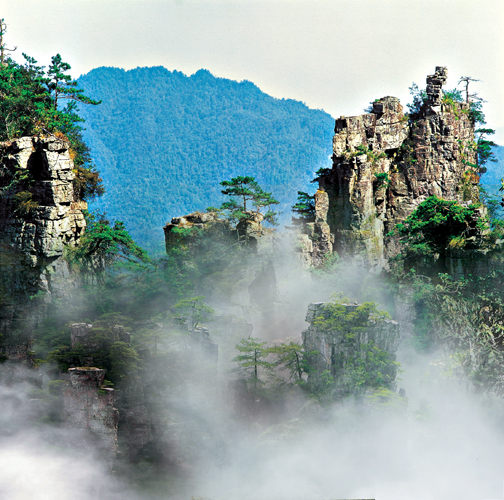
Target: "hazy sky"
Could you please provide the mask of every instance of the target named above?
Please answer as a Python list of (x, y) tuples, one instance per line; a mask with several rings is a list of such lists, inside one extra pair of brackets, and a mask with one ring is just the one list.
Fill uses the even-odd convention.
[(466, 75), (483, 80), (472, 88), (489, 101), (485, 108), (488, 126), (498, 129), (497, 141), (504, 144), (504, 2), (499, 0), (162, 0), (0, 0), (0, 14), (8, 24), (8, 43), (19, 46), (17, 55), (24, 51), (45, 65), (58, 52), (71, 64), (74, 78), (100, 65), (133, 68), (139, 66), (160, 66), (190, 74), (201, 68), (208, 69), (216, 76), (238, 80), (249, 79), (270, 95), (301, 100), (311, 107), (324, 109), (334, 116), (360, 114), (371, 100), (387, 95), (399, 96), (404, 105), (409, 101), (408, 88), (413, 81), (424, 86), (427, 73), (433, 73), (436, 65), (447, 65), (449, 70), (448, 88), (455, 87), (460, 76)]

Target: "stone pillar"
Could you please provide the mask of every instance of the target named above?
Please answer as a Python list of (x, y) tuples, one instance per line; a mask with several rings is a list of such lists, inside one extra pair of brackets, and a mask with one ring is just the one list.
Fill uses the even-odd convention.
[(427, 102), (427, 106), (434, 107), (442, 105), (442, 99), (443, 95), (442, 90), (442, 86), (446, 83), (447, 77), (447, 67), (443, 67), (437, 66), (434, 75), (428, 75), (426, 81), (427, 84), (426, 91), (428, 97)]
[(101, 388), (105, 376), (106, 370), (93, 367), (78, 367), (69, 369), (70, 383), (64, 392), (64, 417), (67, 427), (85, 431), (86, 438), (78, 444), (86, 449), (92, 450), (97, 448), (106, 461), (111, 463), (117, 452), (117, 437), (118, 411), (114, 406), (115, 396), (113, 388)]

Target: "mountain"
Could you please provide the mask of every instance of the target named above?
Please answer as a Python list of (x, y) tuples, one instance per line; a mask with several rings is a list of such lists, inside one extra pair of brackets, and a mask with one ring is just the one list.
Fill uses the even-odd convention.
[(81, 106), (80, 114), (86, 119), (84, 139), (91, 149), (94, 160), (102, 175), (107, 192), (102, 198), (92, 203), (91, 208), (106, 212), (110, 218), (124, 221), (127, 228), (138, 242), (152, 251), (161, 248), (163, 237), (162, 227), (171, 217), (221, 204), (224, 200), (219, 182), (238, 175), (251, 175), (281, 202), (280, 208), (286, 221), (298, 190), (309, 190), (315, 171), (330, 165), (334, 119), (324, 111), (310, 109), (303, 103), (288, 99), (276, 99), (264, 93), (250, 81), (238, 82), (213, 76), (208, 70), (200, 70), (191, 76), (159, 67), (128, 70), (100, 67), (79, 78), (78, 83), (88, 96), (104, 101), (100, 106)]
[(486, 165), (487, 171), (481, 178), (481, 183), (485, 186), (496, 185), (500, 185), (500, 181), (504, 176), (504, 146), (494, 146), (492, 149), (495, 156), (496, 162), (489, 161)]
[[(489, 200), (493, 200), (500, 203), (502, 196), (502, 192), (500, 192), (501, 184), (501, 180), (504, 176), (504, 146), (494, 146), (492, 149), (495, 156), (496, 162), (488, 161), (485, 166), (487, 170), (481, 177), (480, 182), (487, 194)], [(501, 206), (495, 207), (497, 211), (496, 214), (502, 218), (504, 214)]]

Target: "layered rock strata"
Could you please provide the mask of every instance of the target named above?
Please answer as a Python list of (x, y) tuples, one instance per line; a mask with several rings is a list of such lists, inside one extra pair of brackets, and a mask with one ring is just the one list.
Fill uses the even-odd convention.
[(174, 245), (178, 244), (183, 240), (187, 242), (191, 240), (191, 233), (183, 230), (194, 228), (204, 229), (211, 229), (213, 238), (230, 238), (234, 239), (238, 238), (249, 247), (255, 250), (261, 237), (265, 235), (262, 225), (264, 218), (262, 214), (257, 212), (247, 211), (244, 218), (239, 221), (234, 230), (227, 220), (220, 218), (218, 212), (195, 212), (184, 216), (174, 217), (164, 226), (165, 242), (167, 252)]
[[(61, 257), (66, 246), (77, 244), (80, 236), (86, 225), (82, 211), (88, 207), (84, 201), (76, 201), (72, 182), (75, 177), (73, 160), (71, 159), (68, 142), (53, 137), (43, 138), (25, 137), (0, 146), (1, 163), (0, 168), (0, 188), (2, 192), (0, 199), (0, 223), (2, 231), (2, 242), (10, 244), (13, 248), (27, 256), (34, 266), (47, 267)], [(28, 213), (23, 213), (15, 203), (14, 195), (22, 189), (19, 179), (23, 177), (29, 177), (29, 190), (36, 205)]]
[(0, 271), (0, 334), (2, 338), (0, 348), (4, 356), (12, 359), (27, 360), (31, 341), (31, 330), (44, 316), (44, 304), (50, 303), (53, 298), (66, 299), (71, 281), (68, 266), (63, 257), (66, 248), (77, 245), (86, 225), (83, 212), (88, 207), (85, 202), (76, 200), (73, 187), (74, 166), (67, 141), (52, 137), (25, 137), (9, 142), (0, 144), (0, 242), (1, 248)]
[(333, 144), (333, 167), (318, 177), (319, 189), (315, 198), (316, 220), (308, 232), (312, 242), (310, 256), (313, 264), (318, 266), (333, 249), (341, 255), (359, 256), (372, 266), (386, 267), (388, 259), (398, 252), (397, 241), (387, 235), (421, 203), (432, 195), (449, 200), (473, 202), (478, 201), (478, 177), (475, 172), (476, 156), (474, 144), (474, 126), (470, 114), (470, 104), (443, 100), (442, 87), (446, 80), (448, 70), (444, 67), (437, 67), (435, 74), (427, 77), (427, 99), (414, 120), (407, 118), (398, 99), (394, 97), (385, 97), (374, 102), (370, 113), (352, 117), (341, 117), (336, 120)]
[(215, 230), (219, 229), (227, 233), (228, 228), (224, 221), (218, 218), (218, 214), (213, 212), (195, 212), (184, 216), (173, 217), (170, 222), (166, 224), (163, 228), (165, 236), (166, 251), (168, 252), (173, 246), (178, 244), (182, 241), (186, 241), (190, 236), (188, 233), (183, 231), (191, 228), (197, 228), (201, 229), (211, 227)]

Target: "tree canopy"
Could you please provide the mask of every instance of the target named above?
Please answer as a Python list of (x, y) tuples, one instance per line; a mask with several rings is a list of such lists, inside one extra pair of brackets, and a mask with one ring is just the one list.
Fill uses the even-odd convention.
[[(252, 211), (247, 209), (247, 202), (251, 203), (255, 213), (263, 215), (263, 220), (273, 225), (277, 225), (277, 217), (278, 213), (272, 210), (270, 206), (279, 204), (279, 201), (272, 197), (272, 193), (264, 191), (262, 187), (256, 182), (254, 177), (248, 176), (237, 176), (228, 181), (223, 181), (219, 184), (225, 188), (221, 191), (223, 195), (231, 196), (230, 200), (225, 202), (221, 205), (220, 209), (228, 213), (228, 219), (236, 222), (245, 219), (250, 218)], [(235, 197), (234, 196), (238, 197), (238, 201)]]
[[(203, 69), (190, 76), (160, 67), (138, 68), (126, 71), (119, 68), (96, 68), (78, 79), (79, 86), (92, 98), (104, 100), (100, 106), (80, 106), (80, 113), (86, 120), (83, 136), (93, 151), (93, 157), (103, 177), (108, 193), (93, 202), (92, 208), (107, 212), (109, 216), (123, 221), (135, 240), (150, 251), (162, 251), (164, 247), (160, 228), (172, 217), (190, 213), (201, 207), (218, 206), (222, 203), (222, 188), (216, 180), (227, 180), (240, 175), (251, 175), (265, 191), (271, 192), (280, 203), (275, 208), (286, 214), (295, 201), (297, 189), (308, 191), (315, 170), (330, 165), (334, 119), (322, 110), (311, 109), (301, 102), (288, 99), (276, 99), (266, 94), (249, 81), (239, 82), (217, 77)], [(128, 120), (118, 120), (118, 116), (127, 116)]]
[[(95, 166), (92, 161), (89, 148), (82, 139), (83, 128), (80, 124), (84, 121), (78, 113), (77, 102), (86, 104), (97, 105), (101, 102), (87, 97), (67, 72), (71, 69), (70, 65), (62, 60), (59, 54), (53, 57), (51, 63), (46, 71), (44, 66), (39, 66), (35, 59), (23, 53), (25, 64), (19, 64), (3, 51), (7, 50), (3, 37), (5, 33), (5, 23), (1, 19), (0, 44), (2, 50), (0, 57), (0, 141), (6, 141), (21, 137), (53, 134), (68, 141), (72, 158), (74, 162), (76, 179), (74, 185), (76, 195), (81, 199), (92, 199), (104, 193), (102, 181)], [(59, 102), (63, 99), (69, 100), (63, 108)]]
[(419, 205), (416, 209), (404, 222), (397, 225), (397, 229), (402, 241), (409, 253), (426, 255), (431, 254), (442, 253), (454, 239), (461, 239), (469, 236), (469, 232), (480, 225), (482, 230), (487, 221), (476, 217), (475, 210), (479, 205), (475, 204), (465, 207), (455, 201), (445, 200), (432, 196)]

